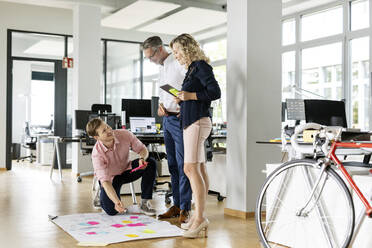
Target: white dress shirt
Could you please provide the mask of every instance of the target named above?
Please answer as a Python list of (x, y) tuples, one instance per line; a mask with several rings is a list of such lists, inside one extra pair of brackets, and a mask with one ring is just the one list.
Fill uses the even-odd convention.
[[(163, 65), (160, 66), (159, 77), (159, 86), (163, 85), (168, 84), (178, 90), (181, 90), (184, 78), (187, 71), (185, 67), (179, 64), (179, 63), (173, 54), (169, 54), (169, 56), (164, 60)], [(172, 95), (162, 89), (159, 89), (159, 103), (163, 103), (164, 106), (168, 112), (179, 112), (180, 106), (176, 104)]]

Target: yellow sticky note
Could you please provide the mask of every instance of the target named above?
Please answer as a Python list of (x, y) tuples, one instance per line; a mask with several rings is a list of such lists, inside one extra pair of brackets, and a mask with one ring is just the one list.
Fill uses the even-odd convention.
[(125, 220), (123, 221), (122, 222), (122, 223), (129, 224), (133, 223), (132, 222), (132, 221)]
[(138, 235), (134, 234), (128, 234), (124, 236), (135, 238), (133, 237), (140, 237)]
[(141, 232), (150, 234), (155, 233), (155, 231), (150, 229), (145, 229)]
[(177, 93), (180, 92), (176, 89), (172, 88), (173, 89), (169, 89), (169, 92), (174, 95), (177, 96)]

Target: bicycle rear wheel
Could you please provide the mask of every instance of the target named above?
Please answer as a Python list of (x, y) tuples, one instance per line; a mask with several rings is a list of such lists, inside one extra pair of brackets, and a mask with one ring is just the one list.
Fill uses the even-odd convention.
[[(322, 173), (317, 161), (305, 159), (287, 162), (270, 174), (262, 187), (256, 203), (256, 224), (261, 243), (266, 247), (291, 247), (296, 248), (317, 247), (321, 248), (325, 247), (340, 248), (347, 247), (352, 237), (354, 225), (354, 207), (350, 193), (344, 182), (341, 178), (332, 168), (328, 167), (321, 176), (318, 186), (315, 188), (314, 195), (310, 197), (314, 187), (315, 183)], [(307, 201), (309, 204), (305, 207)]]

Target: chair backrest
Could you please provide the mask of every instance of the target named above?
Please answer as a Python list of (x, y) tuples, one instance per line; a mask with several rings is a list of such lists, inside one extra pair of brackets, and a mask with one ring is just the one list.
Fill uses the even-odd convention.
[(36, 149), (36, 141), (37, 141), (36, 137), (32, 137), (31, 135), (29, 122), (25, 122), (24, 135), (23, 133), (22, 141), (22, 145), (23, 147), (32, 149), (32, 150)]
[(24, 132), (26, 137), (31, 137), (30, 128), (29, 122), (25, 122), (25, 127)]
[(109, 104), (93, 104), (91, 107), (91, 111), (94, 113), (105, 113), (103, 112), (111, 113), (112, 111), (112, 106)]

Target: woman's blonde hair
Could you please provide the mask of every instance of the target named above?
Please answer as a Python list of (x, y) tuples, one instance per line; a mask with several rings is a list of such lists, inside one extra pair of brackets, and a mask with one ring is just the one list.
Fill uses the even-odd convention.
[(186, 59), (190, 60), (190, 63), (194, 61), (201, 60), (205, 60), (208, 64), (211, 60), (206, 56), (204, 52), (201, 48), (198, 42), (189, 34), (181, 34), (175, 38), (171, 41), (170, 46), (173, 50), (173, 46), (176, 42), (177, 43), (179, 44), (186, 57)]

